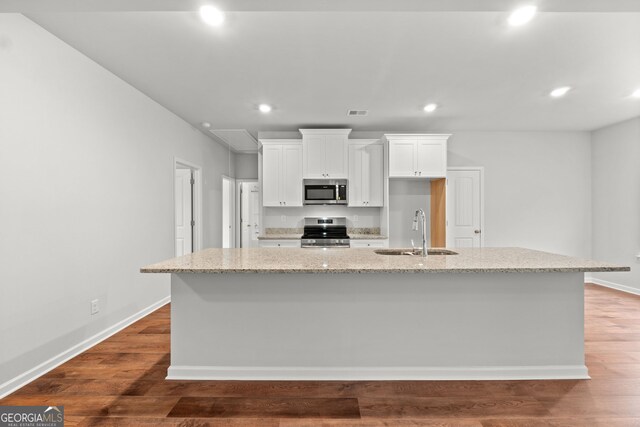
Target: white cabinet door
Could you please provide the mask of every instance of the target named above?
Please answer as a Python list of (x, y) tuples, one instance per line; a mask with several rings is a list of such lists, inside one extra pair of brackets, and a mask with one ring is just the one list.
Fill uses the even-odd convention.
[(263, 164), (262, 171), (262, 188), (263, 206), (282, 206), (282, 201), (280, 193), (281, 189), (282, 167), (282, 145), (265, 145), (263, 148), (262, 160)]
[(384, 248), (388, 247), (388, 239), (383, 239), (379, 240), (351, 240), (350, 245), (351, 248)]
[(401, 140), (394, 140), (389, 142), (389, 177), (413, 177), (417, 176), (416, 159), (416, 139), (403, 139)]
[(348, 205), (352, 207), (357, 207), (364, 206), (364, 187), (363, 166), (365, 150), (364, 149), (365, 145), (355, 144), (349, 144), (349, 177), (348, 190), (349, 192)]
[(263, 248), (301, 248), (301, 240), (260, 240), (259, 246)]
[(343, 135), (326, 135), (324, 144), (325, 150), (324, 162), (325, 170), (325, 177), (333, 179), (345, 179), (348, 177), (347, 164), (347, 137)]
[(368, 176), (365, 193), (367, 195), (366, 206), (375, 207), (383, 207), (383, 201), (384, 187), (383, 144), (373, 144), (366, 147), (366, 156), (367, 158), (365, 175)]
[(326, 150), (325, 137), (322, 135), (308, 135), (303, 138), (304, 171), (303, 172), (304, 178), (326, 178), (325, 165), (325, 156)]
[(417, 166), (418, 176), (423, 177), (446, 177), (446, 141), (440, 140), (424, 139), (418, 138), (417, 143)]
[(282, 145), (282, 167), (280, 171), (281, 179), (281, 198), (284, 206), (303, 206), (302, 195), (303, 191), (302, 170), (302, 147), (299, 145)]

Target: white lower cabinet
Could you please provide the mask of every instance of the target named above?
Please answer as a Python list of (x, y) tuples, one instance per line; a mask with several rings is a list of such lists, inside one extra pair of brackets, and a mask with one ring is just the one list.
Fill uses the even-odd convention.
[(259, 245), (262, 248), (276, 248), (280, 247), (285, 248), (301, 248), (301, 240), (260, 240)]
[(365, 240), (359, 239), (357, 240), (351, 240), (350, 243), (351, 248), (388, 248), (388, 239), (377, 239)]

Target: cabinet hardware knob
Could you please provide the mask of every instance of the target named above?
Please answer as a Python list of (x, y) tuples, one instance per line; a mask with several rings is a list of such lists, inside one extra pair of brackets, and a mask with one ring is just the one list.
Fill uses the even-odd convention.
[(480, 234), (481, 232), (481, 230), (479, 229), (477, 229), (475, 230), (474, 231), (475, 234)]

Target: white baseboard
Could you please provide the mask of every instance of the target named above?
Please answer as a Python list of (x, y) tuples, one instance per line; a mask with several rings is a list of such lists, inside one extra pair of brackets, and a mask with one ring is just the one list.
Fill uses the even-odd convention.
[(608, 281), (592, 277), (588, 278), (585, 278), (585, 282), (590, 282), (602, 286), (618, 290), (624, 292), (636, 295), (640, 295), (640, 289), (635, 288), (623, 285)]
[(168, 296), (104, 330), (55, 356), (24, 373), (0, 385), (0, 399), (3, 398), (64, 363), (134, 323), (154, 311), (170, 302), (170, 297)]
[(482, 367), (414, 367), (365, 368), (357, 367), (246, 367), (188, 366), (171, 366), (168, 371), (167, 380), (303, 380), (333, 380), (344, 381), (367, 380), (531, 380), (554, 379), (590, 379), (586, 365), (564, 365), (562, 366), (530, 366)]

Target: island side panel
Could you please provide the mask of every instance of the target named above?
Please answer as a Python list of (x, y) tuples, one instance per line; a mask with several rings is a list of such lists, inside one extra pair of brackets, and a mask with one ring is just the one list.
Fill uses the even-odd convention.
[(584, 290), (582, 273), (501, 273), (467, 274), (458, 273), (424, 274), (198, 274), (172, 274), (171, 365), (168, 378), (181, 379), (495, 379), (588, 378), (584, 362)]

